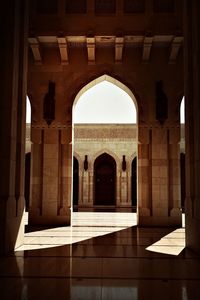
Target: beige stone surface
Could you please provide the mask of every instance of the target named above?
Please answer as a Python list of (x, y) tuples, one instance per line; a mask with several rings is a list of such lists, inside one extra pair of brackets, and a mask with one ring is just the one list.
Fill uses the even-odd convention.
[[(101, 154), (106, 153), (110, 155), (115, 159), (117, 172), (116, 185), (116, 208), (124, 207), (125, 206), (131, 208), (131, 185), (130, 183), (131, 179), (127, 172), (131, 172), (131, 166), (133, 158), (137, 156), (137, 124), (74, 124), (74, 155), (77, 159), (79, 163), (79, 180), (80, 184), (79, 189), (83, 192), (79, 194), (79, 202), (82, 208), (85, 206), (92, 208), (94, 204), (94, 163), (96, 158)], [(84, 171), (83, 166), (85, 155), (88, 155), (89, 171)], [(123, 172), (121, 167), (123, 155), (127, 156), (126, 157), (127, 170)]]

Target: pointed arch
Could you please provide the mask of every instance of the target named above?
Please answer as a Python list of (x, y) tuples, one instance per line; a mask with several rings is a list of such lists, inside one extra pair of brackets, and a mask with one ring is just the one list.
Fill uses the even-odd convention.
[(91, 160), (91, 165), (93, 166), (96, 159), (100, 156), (104, 154), (104, 153), (111, 156), (115, 160), (117, 165), (119, 165), (121, 161), (119, 157), (113, 152), (110, 150), (106, 148), (102, 148), (101, 150), (97, 152), (91, 157), (90, 162)]
[(136, 99), (136, 98), (130, 88), (128, 88), (125, 84), (118, 80), (110, 76), (110, 75), (105, 74), (92, 80), (80, 89), (76, 96), (75, 97), (72, 108), (72, 117), (74, 114), (74, 110), (77, 103), (81, 96), (90, 89), (97, 85), (98, 84), (104, 81), (111, 83), (120, 89), (128, 95), (132, 100), (135, 107), (136, 113), (136, 123), (138, 123), (138, 105)]

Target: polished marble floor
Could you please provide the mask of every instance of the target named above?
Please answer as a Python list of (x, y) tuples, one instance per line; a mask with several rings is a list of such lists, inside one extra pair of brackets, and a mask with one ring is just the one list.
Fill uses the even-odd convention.
[[(44, 228), (33, 228), (27, 227), (24, 244), (8, 257), (0, 258), (0, 300), (16, 299), (47, 300), (58, 299), (67, 300), (71, 299), (76, 300), (158, 300), (200, 300), (200, 257), (185, 249), (184, 228), (137, 228), (136, 223), (136, 213), (94, 213), (78, 212), (73, 214), (72, 227)], [(25, 222), (27, 217), (25, 214)]]

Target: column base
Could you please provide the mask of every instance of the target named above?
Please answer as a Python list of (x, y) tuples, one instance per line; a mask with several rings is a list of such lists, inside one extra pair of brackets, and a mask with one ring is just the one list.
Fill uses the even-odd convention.
[(136, 212), (136, 208), (131, 206), (125, 205), (121, 205), (117, 206), (113, 205), (107, 206), (109, 205), (76, 205), (78, 206), (74, 206), (74, 212)]
[(143, 216), (138, 214), (138, 226), (141, 227), (148, 227), (146, 226), (153, 227), (182, 227), (182, 214), (175, 216)]

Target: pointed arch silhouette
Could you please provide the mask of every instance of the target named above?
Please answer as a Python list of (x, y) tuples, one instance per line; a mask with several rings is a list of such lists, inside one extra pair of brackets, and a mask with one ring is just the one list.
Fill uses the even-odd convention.
[[(79, 109), (79, 105), (77, 106), (79, 100), (86, 102), (86, 97), (88, 91), (92, 89), (96, 86), (104, 82), (110, 83), (110, 85), (104, 85), (107, 90), (111, 89), (116, 95), (117, 102), (118, 108), (123, 106), (124, 102), (124, 108), (129, 111), (129, 108), (133, 113), (133, 121), (129, 121), (132, 117), (128, 114), (127, 115), (129, 119), (128, 123), (137, 123), (137, 117), (138, 113), (137, 102), (135, 97), (131, 90), (124, 84), (118, 80), (110, 76), (105, 74), (93, 80), (80, 89), (75, 98), (72, 109), (73, 113), (73, 120), (75, 119), (74, 117), (77, 112), (80, 114)], [(121, 110), (116, 109), (116, 120), (119, 119), (119, 121), (113, 122), (109, 120), (112, 116), (111, 117), (107, 110), (102, 118), (102, 123), (107, 123), (104, 119), (107, 119), (109, 123), (126, 123), (126, 121), (121, 121), (126, 118), (121, 115)], [(91, 102), (91, 106), (93, 101), (95, 102), (100, 91), (94, 90), (94, 98)], [(108, 94), (108, 101), (111, 95), (110, 102), (113, 101), (112, 97), (113, 93)], [(81, 121), (81, 123), (96, 123), (90, 121)], [(102, 102), (96, 102), (96, 105), (101, 105)], [(89, 104), (88, 98), (89, 99), (91, 99), (91, 95), (89, 95), (87, 100)], [(118, 97), (118, 91), (122, 97)], [(86, 96), (84, 99), (81, 99), (82, 96)], [(105, 99), (103, 98), (103, 104)], [(107, 107), (109, 108), (109, 103)], [(133, 107), (130, 109), (131, 105)], [(91, 119), (91, 116), (88, 117)], [(98, 123), (101, 123), (99, 120)], [(104, 87), (102, 87), (102, 91), (103, 89)], [(132, 99), (132, 104), (131, 102)], [(98, 114), (97, 117), (98, 119)]]

